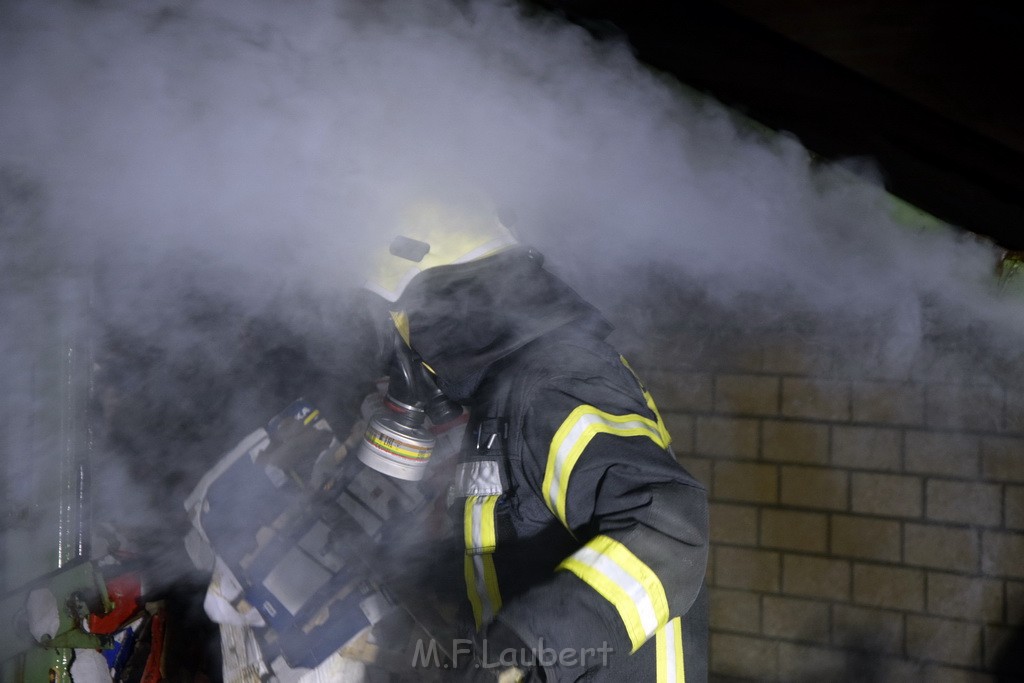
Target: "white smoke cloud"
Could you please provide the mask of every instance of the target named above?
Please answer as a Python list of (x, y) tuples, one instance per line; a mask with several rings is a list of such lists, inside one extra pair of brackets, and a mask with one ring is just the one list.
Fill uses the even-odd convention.
[[(696, 284), (725, 311), (756, 299), (776, 321), (794, 313), (842, 313), (878, 319), (885, 355), (912, 358), (922, 333), (923, 306), (938, 296), (965, 318), (1020, 321), (1019, 308), (992, 296), (993, 250), (946, 232), (917, 232), (895, 224), (881, 183), (835, 166), (815, 165), (799, 142), (788, 136), (767, 137), (709, 99), (699, 97), (637, 63), (624, 45), (596, 43), (585, 31), (550, 17), (526, 17), (512, 2), (199, 0), (60, 2), (1, 1), (0, 16), (0, 164), (10, 188), (31, 187), (30, 198), (9, 190), (3, 197), (1, 248), (19, 268), (2, 274), (5, 313), (25, 311), (39, 292), (23, 285), (36, 263), (56, 261), (56, 269), (98, 279), (118, 326), (160, 338), (166, 346), (229, 356), (231, 348), (209, 347), (203, 330), (178, 325), (194, 292), (212, 293), (245, 311), (257, 311), (296, 288), (323, 297), (361, 282), (369, 255), (389, 237), (394, 218), (414, 196), (487, 197), (518, 214), (517, 230), (576, 284), (594, 295), (639, 295), (649, 270)], [(656, 315), (685, 317), (686, 311), (659, 311)]]
[(75, 248), (159, 256), (170, 250), (191, 249), (221, 262), (329, 288), (359, 282), (359, 267), (410, 196), (425, 193), (484, 193), (520, 215), (520, 230), (558, 262), (601, 268), (640, 267), (657, 260), (699, 279), (712, 278), (721, 296), (782, 286), (813, 306), (888, 307), (894, 291), (913, 298), (923, 289), (960, 290), (965, 278), (981, 281), (992, 269), (988, 250), (934, 236), (920, 237), (894, 226), (880, 185), (811, 166), (799, 142), (783, 136), (767, 142), (712, 102), (695, 100), (634, 61), (624, 46), (597, 44), (581, 29), (548, 19), (526, 19), (510, 3), (326, 2), (253, 2), (77, 3), (4, 3), (1, 141), (5, 163), (37, 176), (51, 195), (49, 223)]

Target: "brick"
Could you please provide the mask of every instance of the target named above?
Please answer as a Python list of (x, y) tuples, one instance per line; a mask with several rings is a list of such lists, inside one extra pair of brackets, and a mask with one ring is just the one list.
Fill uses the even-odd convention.
[(710, 411), (713, 404), (713, 379), (710, 373), (692, 373), (655, 370), (647, 370), (643, 372), (643, 380), (654, 397), (661, 412), (671, 412)]
[(678, 454), (690, 454), (694, 452), (695, 434), (695, 420), (694, 416), (678, 413), (662, 412), (662, 416), (672, 440), (671, 444), (674, 452)]
[(753, 373), (762, 371), (762, 352), (760, 346), (760, 340), (747, 336), (741, 337), (735, 336), (719, 335), (710, 339), (705, 336), (698, 342), (706, 347), (701, 359), (705, 362), (705, 366), (719, 370), (734, 373)]
[(830, 373), (834, 363), (832, 355), (826, 349), (808, 344), (805, 340), (795, 335), (765, 346), (762, 358), (762, 367), (765, 372), (781, 374), (804, 375), (824, 375)]
[[(701, 331), (690, 325), (686, 326), (678, 325), (678, 319), (671, 322), (677, 323), (668, 328), (667, 315), (663, 321), (667, 325), (659, 330), (657, 321), (651, 321), (654, 334), (646, 335), (642, 343), (628, 346), (626, 340), (620, 340), (620, 349), (637, 373), (650, 387), (658, 371), (668, 374), (693, 372), (694, 365), (693, 361), (699, 357), (701, 348), (707, 335), (707, 330)], [(657, 334), (663, 330), (666, 334)]]
[(850, 383), (827, 380), (813, 380), (798, 378), (784, 378), (782, 390), (782, 414), (786, 416), (838, 421), (850, 420)]
[(907, 472), (969, 478), (976, 477), (980, 469), (980, 454), (981, 442), (978, 437), (937, 432), (907, 431), (905, 437), (905, 452), (904, 467)]
[(779, 408), (779, 381), (778, 377), (759, 375), (734, 375), (722, 374), (715, 378), (715, 396), (714, 407), (716, 412), (755, 415), (777, 415)]
[(971, 357), (978, 352), (956, 351), (933, 344), (924, 346), (918, 351), (911, 370), (911, 375), (916, 378), (933, 382), (954, 382), (963, 384), (975, 380), (977, 361)]
[(709, 597), (710, 609), (710, 628), (715, 631), (729, 631), (756, 634), (760, 632), (761, 613), (760, 602), (760, 594), (751, 592), (719, 588), (711, 589)]
[(858, 563), (853, 566), (853, 601), (861, 605), (910, 611), (923, 611), (925, 604), (925, 571), (898, 567)]
[(778, 652), (779, 658), (779, 681), (838, 681), (846, 679), (848, 669), (847, 654), (840, 650), (789, 643), (780, 643)]
[(777, 592), (779, 588), (779, 554), (775, 552), (721, 546), (716, 549), (715, 558), (715, 570), (716, 586), (765, 592)]
[(826, 643), (829, 641), (829, 603), (820, 601), (785, 597), (765, 596), (763, 603), (763, 635), (789, 640), (797, 640)]
[(688, 472), (710, 491), (712, 482), (713, 460), (691, 456), (681, 456), (676, 459), (684, 469)]
[(1005, 437), (987, 437), (982, 440), (982, 464), (984, 476), (989, 479), (1006, 482), (1019, 482), (1024, 483), (1024, 439)]
[(981, 662), (981, 626), (971, 623), (940, 618), (908, 615), (906, 627), (907, 653), (910, 657), (949, 664), (968, 666), (978, 666)]
[(1024, 622), (1024, 582), (1006, 581), (1006, 598), (1005, 603), (1006, 613), (1002, 621), (1007, 624), (1018, 625)]
[(926, 683), (993, 683), (993, 679), (990, 674), (963, 668), (930, 664), (922, 664), (918, 674), (907, 677), (886, 679), (884, 680), (907, 680), (922, 681)]
[(960, 429), (990, 431), (998, 430), (1001, 426), (1004, 398), (1002, 389), (994, 386), (979, 385), (936, 384), (927, 386), (925, 391), (926, 411), (926, 423), (931, 426), (947, 429)]
[(720, 461), (715, 463), (713, 475), (713, 495), (716, 500), (725, 500), (763, 503), (775, 503), (778, 499), (778, 478), (776, 466), (754, 463)]
[(847, 561), (816, 557), (793, 555), (784, 555), (783, 560), (783, 592), (788, 595), (839, 600), (847, 600), (850, 594), (850, 566)]
[(982, 570), (986, 575), (1013, 578), (1024, 578), (1024, 534), (989, 531), (984, 531), (982, 537)]
[(903, 641), (903, 617), (900, 612), (843, 605), (833, 605), (833, 644), (849, 649), (888, 653), (898, 653), (902, 651)]
[(927, 611), (933, 615), (963, 618), (967, 616), (980, 621), (993, 622), (1001, 621), (1003, 614), (1003, 593), (1002, 582), (994, 579), (975, 578), (929, 571), (927, 583)]
[(761, 546), (782, 549), (824, 553), (827, 549), (828, 537), (828, 520), (825, 514), (817, 513), (764, 509), (761, 514)]
[(1005, 514), (1005, 524), (1008, 529), (1024, 530), (1024, 486), (1007, 486), (1005, 492), (1005, 500), (1004, 504)]
[(1006, 397), (1006, 404), (1005, 425), (1007, 430), (1011, 432), (1024, 433), (1024, 392), (1014, 391), (1008, 391)]
[[(904, 682), (905, 681), (919, 681), (937, 683), (925, 677), (923, 670), (927, 665), (919, 662), (909, 661), (901, 657), (880, 657), (875, 660), (878, 674), (867, 680)], [(957, 679), (938, 679), (945, 683), (952, 683)]]
[(709, 507), (710, 527), (710, 536), (712, 543), (723, 543), (727, 544), (756, 546), (758, 529), (757, 516), (757, 509), (749, 506), (743, 506), (720, 503), (711, 503)]
[(851, 502), (853, 511), (868, 514), (902, 517), (919, 517), (922, 513), (922, 483), (918, 477), (880, 474), (854, 473), (851, 477)]
[(904, 560), (906, 564), (938, 569), (944, 569), (967, 572), (976, 572), (979, 565), (980, 553), (977, 533), (973, 530), (950, 528), (917, 524), (906, 524), (904, 528)]
[(716, 551), (717, 549), (713, 544), (709, 549), (707, 560), (707, 565), (705, 571), (705, 581), (709, 587), (716, 586), (715, 575), (716, 577), (715, 568), (716, 564), (715, 561)]
[(849, 507), (848, 484), (848, 474), (843, 471), (825, 468), (794, 466), (783, 466), (781, 470), (781, 500), (783, 504), (795, 506), (836, 510), (845, 510)]
[(834, 426), (832, 432), (832, 465), (857, 469), (865, 469), (898, 471), (901, 467), (902, 436), (900, 430), (868, 427), (854, 427)]
[(827, 425), (787, 421), (765, 420), (762, 425), (762, 459), (784, 462), (793, 462), (811, 464), (827, 464), (829, 456), (829, 434)]
[(960, 482), (937, 480), (928, 480), (926, 488), (926, 514), (929, 519), (958, 523), (990, 526), (999, 525), (1002, 517), (1002, 503), (1000, 486), (991, 484)]
[(833, 515), (831, 522), (831, 552), (835, 555), (863, 559), (898, 562), (901, 556), (901, 531), (899, 522), (846, 515)]
[(695, 450), (698, 454), (731, 458), (756, 458), (758, 454), (759, 438), (757, 420), (740, 418), (700, 417), (696, 419), (696, 435)]
[(773, 678), (778, 665), (778, 642), (746, 636), (717, 633), (711, 633), (710, 672), (720, 675), (763, 679), (766, 672), (771, 672), (768, 678)]
[(924, 394), (922, 385), (899, 382), (854, 382), (852, 386), (852, 417), (854, 421), (888, 424), (921, 424), (924, 419)]

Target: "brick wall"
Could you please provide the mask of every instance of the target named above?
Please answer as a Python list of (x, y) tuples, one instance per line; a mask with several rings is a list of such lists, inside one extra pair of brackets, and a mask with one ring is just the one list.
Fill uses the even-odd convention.
[(992, 380), (969, 363), (949, 362), (949, 353), (934, 353), (898, 376), (887, 375), (869, 362), (851, 362), (799, 338), (770, 341), (704, 345), (701, 357), (679, 353), (683, 340), (642, 370), (669, 427), (679, 459), (708, 487), (711, 503), (711, 554), (707, 577), (711, 592), (711, 671), (717, 679), (808, 680), (987, 680), (1008, 652), (1024, 652), (1024, 394), (1019, 380)]

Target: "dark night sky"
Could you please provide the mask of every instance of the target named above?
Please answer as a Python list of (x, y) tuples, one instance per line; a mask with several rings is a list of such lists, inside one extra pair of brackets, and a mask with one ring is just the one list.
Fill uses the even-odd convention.
[(1019, 37), (1024, 26), (1024, 8), (991, 2), (972, 3), (924, 0), (847, 0), (825, 3), (802, 0), (698, 0), (685, 3), (555, 0), (543, 3), (602, 33), (625, 32), (639, 57), (775, 128), (795, 132), (808, 147), (826, 157), (867, 156), (877, 160), (889, 190), (952, 223), (988, 237), (1007, 248), (1024, 250), (1024, 127), (1018, 89), (1024, 56)]

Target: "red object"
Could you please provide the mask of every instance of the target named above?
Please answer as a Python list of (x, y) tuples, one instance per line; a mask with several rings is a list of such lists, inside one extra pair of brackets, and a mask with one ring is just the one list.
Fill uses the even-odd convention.
[(114, 606), (110, 612), (104, 615), (89, 614), (89, 629), (91, 633), (108, 635), (117, 632), (138, 610), (138, 601), (141, 595), (141, 581), (138, 575), (129, 573), (113, 578), (107, 582), (107, 594)]
[(163, 672), (163, 655), (165, 635), (165, 624), (163, 612), (158, 612), (152, 616), (151, 627), (151, 647), (140, 683), (158, 683), (164, 679)]

